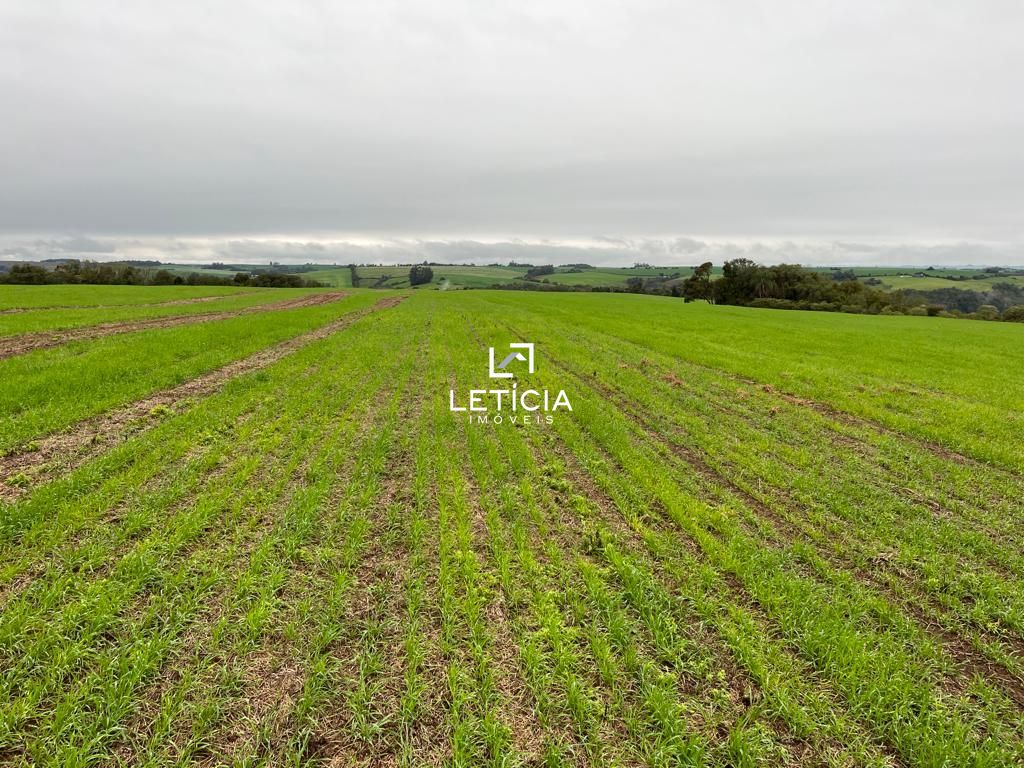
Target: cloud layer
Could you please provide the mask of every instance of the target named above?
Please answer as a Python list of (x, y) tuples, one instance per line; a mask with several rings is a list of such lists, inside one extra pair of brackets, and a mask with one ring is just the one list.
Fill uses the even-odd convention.
[(617, 238), (601, 237), (574, 241), (395, 239), (386, 240), (209, 238), (122, 237), (26, 239), (0, 236), (0, 260), (30, 259), (153, 260), (180, 263), (206, 263), (214, 261), (237, 264), (286, 263), (355, 264), (407, 264), (425, 261), (460, 264), (519, 263), (550, 264), (587, 263), (597, 266), (622, 266), (639, 262), (660, 265), (695, 265), (707, 260), (719, 264), (734, 258), (748, 258), (763, 263), (799, 263), (807, 265), (989, 265), (1024, 265), (1024, 248), (994, 243), (876, 243), (841, 241), (702, 240), (691, 238)]
[[(689, 232), (694, 240), (763, 243), (840, 242), (995, 243), (998, 251), (1024, 241), (1024, 98), (1023, 4), (1010, 0), (829, 3), (671, 0), (461, 0), (353, 2), (144, 3), (7, 0), (0, 10), (0, 232), (48, 237), (117, 235), (274, 243), (363, 242), (417, 242), (416, 249), (469, 252), (481, 242), (559, 243), (613, 241), (668, 243)], [(903, 258), (899, 248), (879, 255)]]

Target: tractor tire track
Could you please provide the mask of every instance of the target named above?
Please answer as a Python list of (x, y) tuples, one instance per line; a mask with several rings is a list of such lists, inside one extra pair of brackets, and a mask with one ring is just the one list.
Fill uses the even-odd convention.
[(347, 296), (347, 292), (326, 292), (273, 303), (254, 306), (236, 310), (195, 314), (179, 315), (126, 322), (108, 323), (58, 332), (45, 332), (24, 334), (0, 340), (0, 360), (34, 351), (60, 346), (71, 342), (97, 339), (112, 335), (201, 323), (218, 321), (246, 315), (311, 307), (338, 301)]
[[(216, 369), (171, 389), (162, 391), (106, 414), (83, 421), (71, 429), (36, 441), (31, 450), (23, 450), (0, 457), (0, 501), (13, 501), (28, 490), (24, 485), (36, 486), (57, 474), (71, 471), (87, 461), (155, 424), (159, 417), (187, 400), (208, 397), (221, 389), (233, 378), (266, 368), (289, 354), (340, 331), (373, 312), (392, 307), (404, 300), (404, 295), (380, 299), (370, 308), (355, 311), (312, 331), (292, 338)], [(9, 482), (15, 475), (30, 482), (14, 484)]]
[(140, 309), (155, 307), (178, 306), (212, 302), (252, 295), (255, 291), (243, 291), (245, 292), (230, 293), (184, 299), (177, 299), (158, 302), (138, 304), (106, 304), (66, 305), (54, 305), (38, 307), (14, 307), (0, 310), (0, 316), (30, 312), (44, 312), (58, 310), (102, 309), (136, 307)]

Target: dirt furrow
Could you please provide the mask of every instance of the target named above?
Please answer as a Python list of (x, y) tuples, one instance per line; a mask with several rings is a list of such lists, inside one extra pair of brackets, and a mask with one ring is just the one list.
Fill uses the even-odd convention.
[(127, 308), (134, 307), (140, 309), (145, 309), (155, 307), (178, 306), (221, 301), (251, 295), (254, 291), (245, 291), (217, 295), (197, 297), (186, 299), (177, 299), (165, 301), (139, 304), (97, 304), (75, 305), (52, 305), (40, 307), (14, 307), (0, 310), (0, 316), (30, 312), (45, 312), (59, 310), (96, 310), (116, 308)]
[(24, 334), (0, 340), (0, 359), (58, 346), (71, 342), (96, 339), (111, 335), (223, 320), (246, 315), (316, 306), (337, 301), (347, 296), (347, 292), (325, 292), (272, 303), (228, 311), (180, 315), (124, 322), (101, 324), (57, 332), (45, 332)]
[(0, 501), (11, 501), (54, 476), (71, 471), (96, 456), (148, 428), (186, 401), (209, 396), (220, 390), (230, 379), (268, 367), (289, 354), (342, 330), (371, 312), (392, 307), (405, 299), (401, 295), (379, 300), (370, 308), (353, 312), (312, 331), (292, 338), (216, 369), (171, 389), (162, 391), (111, 412), (83, 421), (68, 430), (33, 442), (28, 448), (0, 457)]

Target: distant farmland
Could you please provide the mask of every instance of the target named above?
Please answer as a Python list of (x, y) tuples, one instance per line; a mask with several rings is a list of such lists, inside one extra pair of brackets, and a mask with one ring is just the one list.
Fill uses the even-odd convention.
[[(881, 289), (931, 291), (950, 288), (973, 291), (989, 291), (999, 282), (1024, 286), (1024, 276), (1011, 274), (989, 275), (981, 269), (947, 269), (926, 271), (910, 268), (843, 268), (862, 280), (879, 279)], [(557, 266), (555, 273), (539, 277), (538, 282), (574, 286), (626, 289), (629, 278), (668, 278), (667, 287), (693, 273), (693, 266), (661, 266), (646, 268), (627, 267), (611, 268), (601, 267), (580, 269)], [(527, 267), (435, 266), (433, 280), (429, 288), (485, 288), (524, 281)], [(361, 266), (356, 268), (361, 287), (400, 289), (409, 287), (407, 266)], [(349, 287), (351, 272), (348, 266), (302, 273), (304, 277), (337, 287)], [(833, 268), (819, 268), (821, 272), (831, 273)]]
[[(664, 288), (669, 289), (693, 273), (694, 265), (684, 266), (628, 267), (556, 266), (554, 273), (541, 275), (530, 281), (526, 277), (529, 266), (433, 265), (433, 281), (423, 286), (417, 286), (419, 290), (505, 287), (517, 284), (540, 289), (547, 284), (581, 288), (627, 289), (630, 278), (662, 279)], [(907, 267), (813, 267), (815, 271), (826, 273), (845, 273), (864, 281), (877, 281), (877, 287), (887, 290), (908, 290), (926, 292), (950, 288), (968, 291), (989, 291), (1002, 282), (1024, 287), (1024, 274), (1010, 268), (996, 275), (980, 268), (948, 268), (923, 270)], [(236, 273), (286, 272), (336, 288), (352, 288), (353, 268), (349, 266), (264, 264), (211, 265), (162, 264), (148, 269), (164, 269), (183, 279), (191, 275), (203, 277), (232, 278)], [(356, 265), (354, 269), (359, 288), (405, 289), (410, 287), (408, 278), (410, 265)], [(713, 269), (713, 278), (721, 274), (721, 265)]]
[(952, 288), (964, 290), (981, 291), (991, 290), (996, 284), (1003, 283), (1015, 284), (1024, 287), (1024, 277), (1013, 275), (1005, 276), (962, 279), (955, 280), (927, 275), (922, 276), (914, 275), (895, 275), (880, 277), (883, 287), (893, 290), (908, 289), (922, 291), (928, 291)]
[[(1024, 325), (747, 309), (628, 294), (363, 289), (334, 282), (329, 290), (0, 285), (0, 762), (11, 765), (880, 766), (1011, 766), (1024, 762)], [(521, 410), (461, 411), (472, 391), (512, 388)], [(507, 268), (434, 268), (435, 280), (517, 279)], [(572, 410), (526, 411), (546, 391), (566, 393)], [(512, 379), (490, 378), (489, 347), (509, 362)], [(513, 355), (522, 342), (533, 343), (534, 371)]]
[[(673, 275), (685, 277), (692, 273), (692, 267), (622, 268), (586, 268), (556, 267), (556, 272), (537, 277), (535, 282), (546, 282), (570, 285), (625, 288), (629, 277), (653, 277)], [(485, 288), (526, 281), (528, 267), (492, 266), (436, 265), (432, 267), (434, 275), (430, 288)], [(358, 266), (356, 270), (361, 287), (374, 288), (408, 288), (409, 266)], [(307, 274), (312, 279), (324, 280), (330, 271), (318, 271)]]

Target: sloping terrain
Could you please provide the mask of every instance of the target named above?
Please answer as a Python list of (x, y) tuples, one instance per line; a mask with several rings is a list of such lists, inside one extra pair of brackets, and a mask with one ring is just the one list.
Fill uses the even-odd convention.
[[(59, 347), (0, 361), (0, 373), (50, 388), (54, 397), (30, 405), (28, 384), (13, 383), (22, 400), (0, 399), (1, 479), (12, 490), (0, 499), (0, 761), (14, 765), (429, 765), (1008, 766), (1024, 761), (1024, 449), (1019, 441), (1024, 327), (904, 317), (866, 317), (699, 306), (644, 296), (519, 294), (483, 291), (386, 293), (356, 290), (336, 303), (261, 313), (289, 330), (249, 332), (240, 317), (74, 342), (75, 359), (95, 370), (93, 408), (80, 407), (66, 386), (69, 348)], [(489, 347), (503, 360), (512, 342), (533, 342), (535, 370), (514, 359), (507, 380), (489, 377)], [(478, 396), (488, 411), (468, 411), (471, 390), (513, 389), (517, 400)], [(572, 409), (525, 411), (543, 399), (564, 390)], [(131, 368), (132, 387), (98, 362), (110, 357)]]

